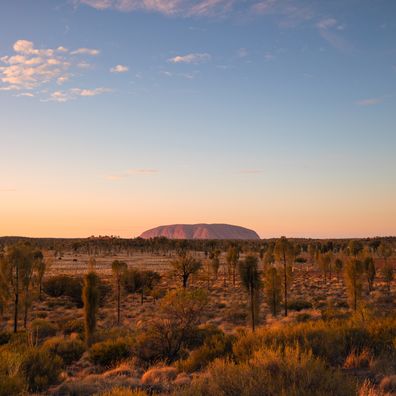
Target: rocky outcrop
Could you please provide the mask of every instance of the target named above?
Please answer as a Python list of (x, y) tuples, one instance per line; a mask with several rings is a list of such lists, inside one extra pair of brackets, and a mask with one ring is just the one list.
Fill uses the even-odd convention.
[(143, 232), (140, 237), (147, 239), (157, 237), (165, 237), (171, 239), (221, 239), (244, 240), (256, 240), (260, 238), (255, 231), (242, 227), (233, 225), (223, 224), (196, 224), (192, 225), (184, 224), (176, 224), (161, 226)]

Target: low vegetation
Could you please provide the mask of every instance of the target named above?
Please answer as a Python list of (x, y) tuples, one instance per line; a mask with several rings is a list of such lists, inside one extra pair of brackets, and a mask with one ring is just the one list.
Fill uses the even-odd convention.
[[(138, 396), (151, 394), (224, 396), (243, 395), (324, 395), (390, 396), (396, 392), (396, 325), (394, 263), (394, 239), (315, 241), (281, 239), (269, 241), (169, 241), (165, 239), (125, 241), (99, 238), (79, 241), (46, 240), (40, 241), (0, 240), (0, 396), (24, 394)], [(75, 265), (73, 274), (61, 272)]]

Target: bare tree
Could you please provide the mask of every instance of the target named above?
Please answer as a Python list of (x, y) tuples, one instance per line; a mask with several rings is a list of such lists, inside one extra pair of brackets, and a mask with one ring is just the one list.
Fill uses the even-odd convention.
[(187, 288), (188, 282), (189, 277), (197, 272), (201, 269), (202, 265), (201, 261), (198, 260), (191, 256), (187, 254), (183, 253), (175, 260), (171, 262), (175, 276), (181, 280), (183, 288)]
[(255, 331), (255, 327), (257, 319), (256, 315), (259, 292), (262, 287), (262, 283), (260, 274), (258, 270), (258, 258), (255, 256), (249, 255), (244, 260), (239, 263), (239, 272), (242, 284), (247, 291), (249, 295), (250, 305), (251, 318), (252, 330)]

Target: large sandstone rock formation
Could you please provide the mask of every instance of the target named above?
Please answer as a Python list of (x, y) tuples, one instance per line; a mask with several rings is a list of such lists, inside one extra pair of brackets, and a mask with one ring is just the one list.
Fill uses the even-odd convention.
[(224, 224), (196, 224), (192, 225), (182, 224), (176, 224), (174, 225), (170, 225), (160, 226), (146, 231), (141, 234), (141, 237), (147, 239), (157, 237), (165, 237), (171, 239), (223, 239), (246, 240), (256, 240), (260, 238), (256, 232), (252, 230), (243, 227)]

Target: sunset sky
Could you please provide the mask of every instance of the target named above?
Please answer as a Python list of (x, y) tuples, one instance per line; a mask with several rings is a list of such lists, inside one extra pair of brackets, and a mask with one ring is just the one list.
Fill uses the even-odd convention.
[(252, 228), (263, 238), (277, 236), (336, 237), (396, 235), (396, 0), (0, 0), (0, 235), (79, 237), (102, 234), (132, 237), (156, 225), (178, 223), (230, 223)]

